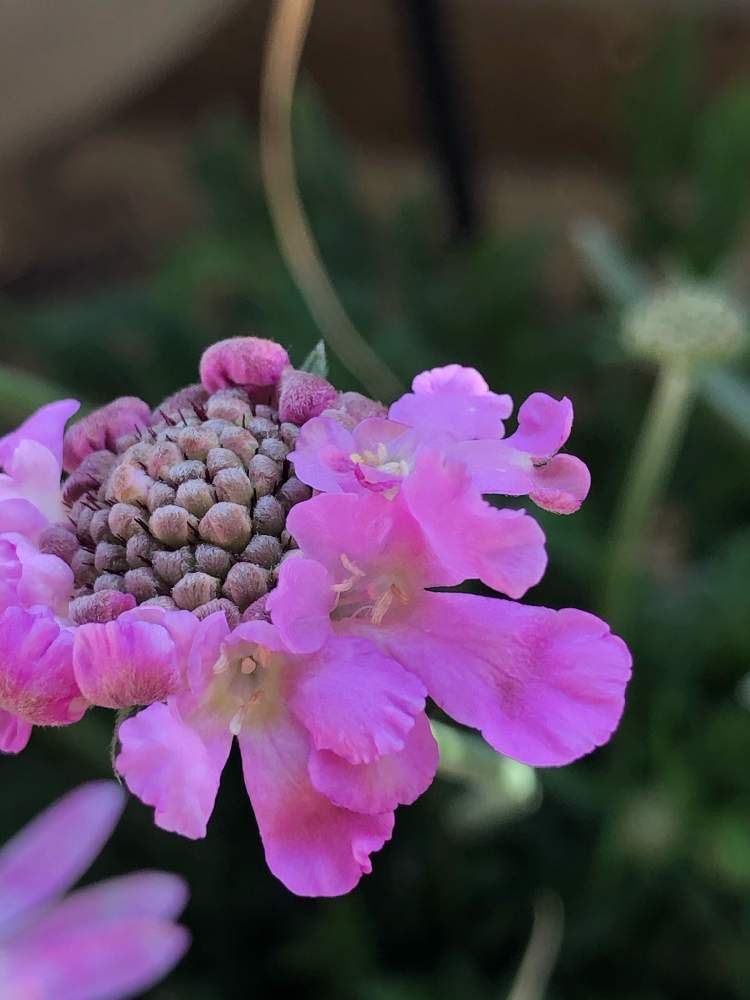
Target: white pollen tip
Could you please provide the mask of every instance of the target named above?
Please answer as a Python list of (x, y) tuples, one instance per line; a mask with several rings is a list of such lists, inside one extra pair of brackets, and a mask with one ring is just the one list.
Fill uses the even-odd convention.
[(242, 728), (242, 714), (238, 713), (233, 717), (229, 723), (229, 730), (234, 736), (238, 736), (241, 732)]

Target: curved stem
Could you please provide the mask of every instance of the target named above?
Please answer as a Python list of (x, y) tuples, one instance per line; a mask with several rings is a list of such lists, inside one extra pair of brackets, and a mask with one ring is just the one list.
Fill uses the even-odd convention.
[(326, 342), (347, 368), (373, 395), (387, 401), (402, 393), (403, 388), (398, 379), (361, 336), (343, 307), (327, 273), (303, 206), (295, 172), (292, 127), (292, 103), (300, 60), (314, 5), (314, 0), (276, 0), (271, 12), (261, 89), (260, 144), (261, 168), (268, 206), (280, 249), (293, 278)]
[(689, 414), (693, 390), (693, 382), (690, 371), (685, 367), (665, 364), (661, 369), (627, 474), (614, 532), (604, 591), (605, 615), (611, 624), (621, 627), (630, 615), (637, 558), (650, 517), (672, 467)]

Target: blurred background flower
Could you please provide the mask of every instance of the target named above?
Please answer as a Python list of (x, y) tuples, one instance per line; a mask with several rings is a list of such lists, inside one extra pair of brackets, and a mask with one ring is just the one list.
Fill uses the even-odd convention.
[(187, 887), (180, 878), (161, 872), (140, 872), (90, 885), (61, 899), (62, 894), (85, 872), (113, 831), (124, 806), (124, 795), (114, 782), (98, 781), (82, 785), (45, 810), (0, 850), (0, 992), (6, 1000), (119, 1000), (136, 995), (164, 977), (180, 959), (190, 943), (187, 931), (173, 922), (186, 905)]
[[(276, 339), (300, 360), (326, 335), (335, 384), (355, 390), (407, 379), (412, 372), (453, 361), (475, 366), (518, 402), (535, 390), (573, 399), (577, 419), (571, 446), (592, 471), (591, 495), (571, 519), (540, 512), (552, 569), (528, 598), (535, 603), (606, 611), (633, 649), (636, 667), (623, 725), (610, 747), (564, 771), (532, 770), (490, 757), (440, 730), (444, 781), (408, 811), (374, 874), (350, 897), (320, 904), (295, 900), (266, 873), (255, 837), (245, 835), (248, 809), (234, 756), (205, 844), (188, 844), (152, 828), (147, 810), (132, 804), (103, 860), (130, 868), (159, 864), (189, 876), (195, 947), (154, 998), (281, 996), (402, 1000), (459, 996), (612, 1000), (749, 996), (750, 783), (748, 755), (750, 386), (744, 339), (750, 228), (750, 16), (737, 4), (656, 0), (631, 3), (416, 0), (318, 4), (304, 38), (306, 2), (276, 24), (277, 58), (266, 62), (270, 3), (245, 0), (116, 0), (96, 7), (78, 0), (52, 10), (41, 0), (3, 9), (0, 36), (4, 113), (0, 118), (0, 432), (51, 399), (76, 395), (90, 407), (127, 392), (155, 402), (191, 379), (202, 350), (217, 338), (253, 332)], [(71, 734), (40, 730), (22, 757), (0, 761), (5, 784), (0, 836), (81, 779), (109, 774), (106, 721), (92, 712)], [(293, 111), (294, 173), (285, 154), (285, 102), (304, 41)], [(642, 349), (655, 317), (673, 353)], [(677, 310), (643, 313), (677, 290)], [(679, 355), (682, 347), (710, 341), (721, 350)], [(306, 230), (291, 184), (296, 177), (309, 224)]]

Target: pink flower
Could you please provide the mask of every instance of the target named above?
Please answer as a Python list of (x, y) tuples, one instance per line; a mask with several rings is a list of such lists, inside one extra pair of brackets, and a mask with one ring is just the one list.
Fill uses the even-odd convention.
[(123, 795), (113, 782), (96, 782), (78, 787), (39, 816), (0, 850), (0, 995), (6, 1000), (115, 1000), (139, 994), (163, 978), (178, 962), (190, 944), (187, 931), (173, 922), (185, 906), (187, 890), (182, 880), (162, 872), (142, 872), (95, 884), (61, 898), (92, 862), (111, 833), (123, 809)]
[[(420, 681), (362, 637), (331, 636), (311, 655), (293, 655), (271, 623), (251, 620), (230, 631), (221, 612), (206, 619), (194, 637), (187, 691), (144, 710), (120, 726), (121, 750), (115, 764), (132, 791), (154, 808), (157, 825), (193, 838), (204, 836), (224, 766), (235, 736), (239, 744), (247, 790), (253, 806), (271, 871), (297, 894), (330, 896), (348, 892), (371, 867), (369, 855), (391, 836), (396, 805), (414, 801), (431, 782), (437, 766), (437, 749), (424, 714), (425, 691)], [(333, 590), (322, 595), (332, 604)]]
[[(429, 592), (428, 588), (450, 586), (470, 576), (506, 576), (506, 590), (520, 589), (528, 571), (527, 556), (492, 548), (503, 537), (477, 516), (474, 546), (464, 544), (469, 535), (451, 529), (453, 506), (446, 506), (445, 497), (460, 484), (461, 473), (449, 467), (438, 469), (434, 464), (412, 476), (393, 502), (375, 494), (319, 496), (292, 511), (288, 523), (305, 557), (283, 565), (278, 588), (269, 596), (268, 607), (281, 636), (291, 648), (308, 652), (328, 635), (364, 637), (420, 679), (435, 702), (458, 722), (478, 728), (495, 750), (536, 766), (565, 764), (606, 742), (619, 722), (631, 665), (628, 649), (597, 617), (570, 608), (559, 612), (466, 594)], [(422, 531), (422, 518), (444, 523), (444, 540), (436, 546), (437, 531)], [(328, 613), (320, 594), (326, 591), (335, 598)], [(418, 493), (419, 521), (407, 494)]]
[(424, 711), (427, 695), (459, 722), (479, 729), (494, 748), (533, 765), (564, 764), (606, 742), (619, 720), (630, 669), (629, 651), (601, 620), (578, 610), (555, 611), (445, 590), (475, 579), (517, 601), (540, 580), (547, 565), (543, 531), (525, 511), (492, 507), (482, 494), (528, 495), (539, 505), (562, 513), (576, 509), (588, 490), (588, 471), (577, 458), (559, 453), (571, 432), (572, 404), (537, 392), (520, 407), (516, 433), (504, 437), (511, 398), (493, 393), (477, 371), (454, 365), (422, 373), (390, 411), (356, 393), (339, 393), (323, 378), (294, 370), (283, 347), (257, 338), (235, 338), (210, 347), (201, 361), (201, 383), (179, 390), (154, 409), (135, 397), (116, 400), (62, 432), (77, 403), (46, 406), (0, 444), (0, 751), (19, 752), (35, 726), (77, 722), (89, 705), (143, 709), (122, 724), (116, 765), (131, 790), (154, 809), (157, 825), (193, 838), (205, 836), (223, 768), (235, 738), (270, 869), (290, 890), (303, 895), (336, 895), (352, 889), (391, 834), (396, 807), (413, 802), (429, 786), (437, 768), (437, 749)]
[(588, 493), (591, 478), (585, 465), (576, 456), (557, 454), (570, 435), (573, 414), (569, 399), (558, 400), (539, 392), (529, 397), (518, 411), (519, 429), (506, 439), (502, 420), (511, 415), (511, 397), (493, 394), (477, 371), (452, 365), (416, 376), (413, 390), (391, 406), (388, 419), (367, 419), (351, 427), (326, 415), (305, 424), (291, 456), (297, 475), (310, 486), (324, 492), (382, 491), (392, 496), (415, 467), (417, 455), (424, 449), (438, 449), (447, 457), (462, 462), (471, 475), (475, 490), (483, 494), (528, 495), (541, 508), (560, 513), (571, 513), (578, 509)]

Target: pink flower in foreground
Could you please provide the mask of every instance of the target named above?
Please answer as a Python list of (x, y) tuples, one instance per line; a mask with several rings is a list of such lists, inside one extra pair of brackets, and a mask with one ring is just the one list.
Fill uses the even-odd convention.
[(113, 782), (97, 782), (78, 787), (35, 819), (0, 850), (0, 994), (4, 1000), (116, 1000), (137, 995), (159, 981), (176, 965), (190, 944), (186, 930), (173, 922), (185, 906), (188, 891), (180, 878), (160, 872), (142, 872), (90, 885), (63, 898), (63, 894), (86, 871), (110, 835), (122, 811), (124, 796)]
[[(471, 544), (461, 528), (452, 532), (453, 506), (445, 503), (465, 472), (433, 460), (407, 480), (401, 494), (391, 502), (375, 494), (319, 496), (291, 512), (288, 523), (306, 558), (289, 561), (282, 567), (279, 586), (267, 601), (274, 622), (290, 648), (310, 652), (329, 635), (364, 637), (420, 679), (435, 702), (457, 721), (477, 728), (496, 750), (535, 766), (564, 765), (607, 741), (620, 720), (631, 663), (627, 648), (598, 617), (576, 610), (555, 611), (469, 594), (431, 592), (428, 588), (451, 586), (467, 577), (506, 577), (506, 591), (518, 591), (528, 572), (528, 555), (494, 546), (504, 535), (478, 514)], [(444, 530), (440, 546), (435, 546), (436, 532), (425, 533), (412, 511), (419, 508), (423, 520), (441, 520)], [(328, 590), (328, 608), (320, 595)]]
[[(523, 494), (552, 511), (571, 512), (588, 490), (588, 472), (579, 460), (560, 453), (573, 423), (571, 403), (535, 393), (519, 408), (517, 431), (504, 437), (511, 399), (491, 392), (478, 372), (455, 365), (423, 373), (390, 411), (357, 393), (338, 393), (324, 378), (292, 369), (283, 347), (255, 338), (235, 338), (210, 347), (201, 363), (201, 383), (179, 390), (154, 408), (133, 397), (116, 400), (62, 431), (76, 404), (52, 404), (0, 442), (0, 749), (15, 753), (26, 745), (33, 725), (66, 725), (77, 721), (89, 705), (142, 709), (122, 723), (116, 765), (131, 790), (155, 809), (156, 824), (189, 837), (204, 837), (225, 763), (235, 738), (269, 867), (294, 893), (331, 896), (352, 889), (392, 832), (396, 807), (413, 802), (429, 786), (437, 768), (437, 749), (424, 711), (427, 695), (458, 721), (479, 729), (494, 749), (535, 765), (565, 764), (608, 740), (620, 717), (631, 664), (627, 649), (599, 619), (580, 611), (527, 607), (514, 603), (542, 578), (547, 560), (542, 529), (527, 512), (490, 506), (483, 493)], [(445, 591), (475, 579), (512, 600)]]
[(364, 638), (331, 635), (312, 655), (294, 655), (282, 641), (277, 629), (266, 621), (249, 621), (230, 631), (224, 615), (218, 612), (204, 621), (193, 642), (188, 691), (152, 706), (120, 725), (121, 750), (115, 765), (133, 792), (154, 808), (157, 825), (190, 837), (203, 837), (212, 811), (222, 771), (235, 736), (239, 744), (247, 790), (253, 806), (271, 871), (297, 894), (330, 896), (349, 891), (371, 867), (369, 856), (390, 838), (396, 805), (412, 802), (430, 785), (437, 767), (437, 748), (424, 714), (425, 692), (423, 684)]
[(291, 458), (298, 476), (307, 484), (324, 492), (360, 492), (366, 490), (395, 494), (403, 479), (412, 473), (418, 453), (425, 448), (439, 448), (446, 456), (462, 462), (469, 472), (476, 490), (482, 494), (527, 495), (539, 506), (557, 513), (571, 513), (578, 509), (589, 491), (590, 477), (586, 465), (573, 455), (557, 454), (570, 435), (574, 415), (569, 399), (557, 400), (543, 393), (534, 393), (519, 407), (517, 432), (505, 439), (503, 420), (511, 414), (511, 397), (492, 394), (477, 371), (453, 365), (423, 373), (414, 379), (413, 391), (391, 405), (388, 419), (366, 419), (351, 429), (325, 415), (304, 425)]

